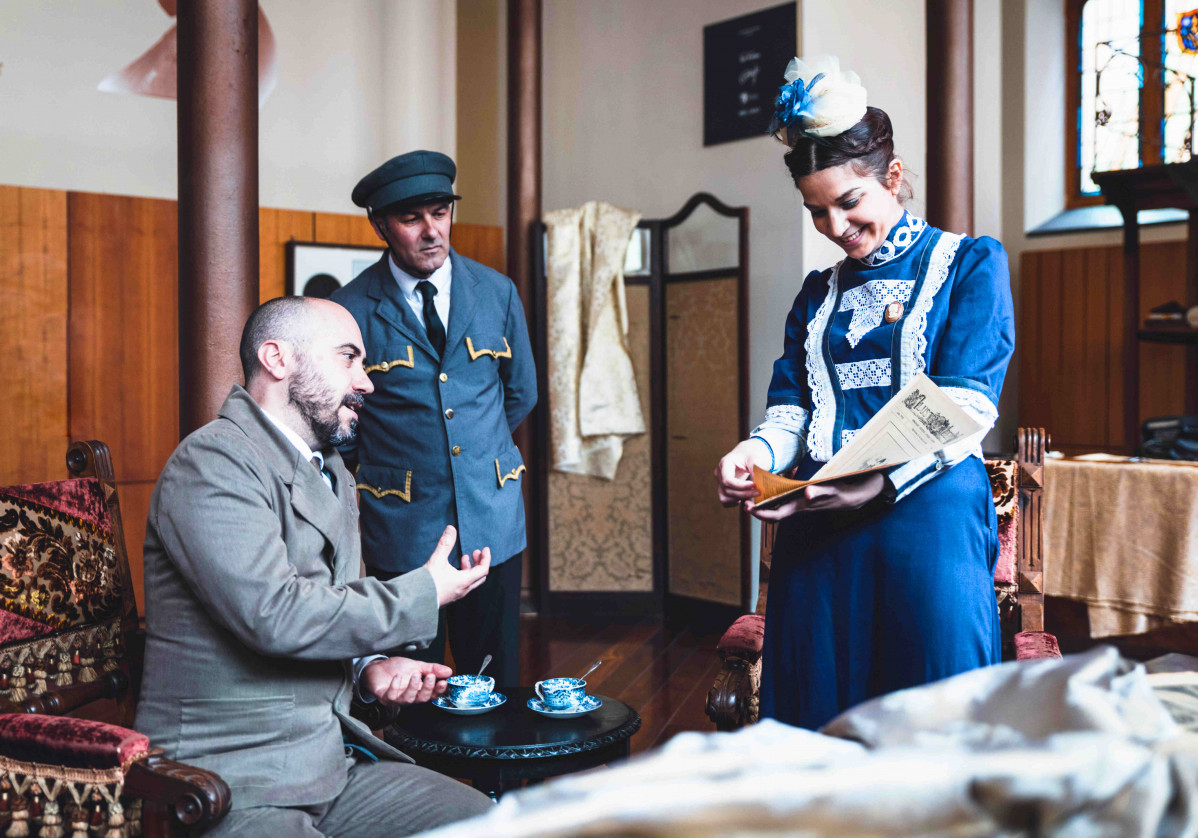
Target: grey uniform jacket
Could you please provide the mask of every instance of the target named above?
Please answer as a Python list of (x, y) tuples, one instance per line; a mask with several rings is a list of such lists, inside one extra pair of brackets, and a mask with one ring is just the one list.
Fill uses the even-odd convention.
[(342, 448), (349, 459), (356, 459), (364, 555), (368, 566), (392, 572), (406, 572), (423, 564), (447, 523), (457, 526), (463, 552), (490, 546), (494, 563), (501, 563), (525, 548), (526, 536), (522, 488), (524, 465), (511, 433), (536, 404), (536, 373), (522, 303), (510, 278), (452, 251), (451, 301), (444, 358), (438, 359), (424, 327), (406, 301), (390, 269), (387, 254), (332, 296), (355, 317), (365, 340), (368, 372), (375, 388), (362, 409), (356, 449)]
[(318, 472), (274, 426), (242, 387), (234, 387), (216, 419), (187, 437), (170, 457), (153, 492), (146, 530), (145, 563), (147, 648), (136, 726), (170, 757), (218, 772), (232, 788), (234, 809), (263, 805), (310, 805), (334, 799), (347, 783), (343, 736), (386, 758), (407, 759), (347, 714), (352, 694), (350, 659), (378, 650), (425, 645), (434, 637), (438, 620), (435, 586), (427, 570), (384, 582), (360, 577), (360, 547), (352, 479), (336, 451), (325, 459), (336, 486), (335, 497)]

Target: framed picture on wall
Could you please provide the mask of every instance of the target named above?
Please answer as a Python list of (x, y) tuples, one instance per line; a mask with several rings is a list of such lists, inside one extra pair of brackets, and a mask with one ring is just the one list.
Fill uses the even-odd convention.
[(766, 135), (786, 66), (796, 54), (797, 30), (797, 3), (791, 2), (704, 27), (704, 145), (709, 146), (746, 138), (757, 138)]
[(386, 249), (382, 247), (376, 247), (291, 241), (286, 244), (287, 294), (292, 295), (327, 298), (335, 291), (349, 282), (368, 267), (378, 261)]

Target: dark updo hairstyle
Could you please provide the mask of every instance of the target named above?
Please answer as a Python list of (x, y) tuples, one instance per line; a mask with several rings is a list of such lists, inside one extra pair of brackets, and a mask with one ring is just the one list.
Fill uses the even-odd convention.
[[(813, 173), (849, 163), (860, 177), (875, 177), (886, 188), (890, 189), (889, 166), (895, 159), (892, 124), (888, 115), (880, 108), (868, 107), (865, 114), (853, 127), (834, 137), (814, 138), (800, 133), (789, 152), (783, 157), (797, 188), (801, 178)], [(906, 203), (913, 195), (910, 184), (904, 176), (898, 192), (899, 203)]]

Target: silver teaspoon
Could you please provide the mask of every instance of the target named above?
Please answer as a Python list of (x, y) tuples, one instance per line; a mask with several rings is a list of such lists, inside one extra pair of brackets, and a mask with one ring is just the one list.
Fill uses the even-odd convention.
[(586, 676), (588, 675), (604, 662), (600, 659), (593, 662), (589, 668), (580, 676), (579, 676), (578, 680), (585, 680)]

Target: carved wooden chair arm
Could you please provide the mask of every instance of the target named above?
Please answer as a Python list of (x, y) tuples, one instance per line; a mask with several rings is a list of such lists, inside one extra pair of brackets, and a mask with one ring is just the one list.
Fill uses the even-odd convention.
[(706, 710), (708, 716), (720, 731), (735, 730), (757, 721), (758, 717), (762, 643), (764, 627), (764, 616), (750, 613), (741, 617), (726, 631), (717, 644), (717, 650), (724, 662), (708, 695)]
[(162, 812), (169, 821), (181, 827), (200, 829), (209, 827), (218, 821), (228, 812), (231, 802), (231, 793), (227, 784), (214, 772), (164, 758), (160, 749), (153, 749), (145, 759), (132, 765), (126, 775), (124, 795), (143, 799), (143, 813)]
[(756, 722), (759, 716), (759, 691), (761, 664), (759, 659), (755, 664), (738, 657), (731, 657), (725, 660), (708, 695), (706, 707), (706, 713), (719, 731), (733, 731)]
[(122, 669), (101, 672), (95, 681), (58, 688), (54, 691), (40, 694), (31, 694), (20, 700), (0, 699), (0, 713), (21, 713), (54, 715), (65, 715), (98, 699), (110, 699), (121, 701), (129, 691), (130, 683), (129, 677)]
[(375, 731), (383, 730), (391, 726), (399, 715), (399, 708), (395, 706), (389, 706), (377, 701), (368, 704), (359, 701), (355, 695), (351, 703), (351, 715), (366, 725), (370, 730)]

